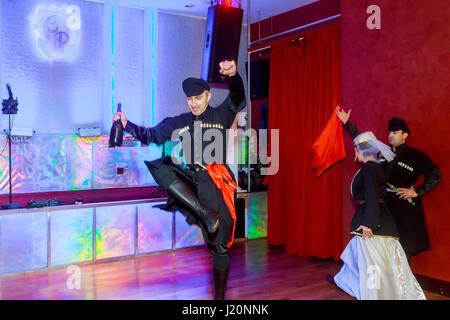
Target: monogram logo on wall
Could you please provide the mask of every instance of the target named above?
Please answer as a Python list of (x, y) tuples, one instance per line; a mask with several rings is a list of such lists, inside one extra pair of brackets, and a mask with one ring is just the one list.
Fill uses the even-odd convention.
[(75, 5), (69, 5), (65, 4), (61, 6), (55, 4), (49, 5), (40, 4), (36, 8), (29, 16), (32, 34), (38, 50), (44, 58), (52, 62), (72, 62), (76, 57), (79, 50), (79, 45), (81, 37), (81, 19), (80, 8)]

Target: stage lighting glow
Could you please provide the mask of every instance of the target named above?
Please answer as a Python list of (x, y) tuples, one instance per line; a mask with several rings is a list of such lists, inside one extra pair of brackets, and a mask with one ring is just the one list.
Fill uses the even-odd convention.
[(33, 38), (40, 53), (46, 60), (53, 62), (72, 62), (76, 57), (79, 50), (79, 46), (81, 38), (81, 12), (80, 7), (73, 5), (69, 5), (65, 4), (61, 6), (54, 4), (49, 5), (39, 4), (29, 16), (30, 25)]
[(258, 238), (267, 236), (267, 192), (257, 192), (249, 194), (247, 199), (248, 213), (248, 239)]

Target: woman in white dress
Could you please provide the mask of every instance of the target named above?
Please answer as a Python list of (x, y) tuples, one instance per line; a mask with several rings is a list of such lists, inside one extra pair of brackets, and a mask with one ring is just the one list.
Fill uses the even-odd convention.
[(362, 167), (356, 174), (351, 184), (352, 197), (359, 203), (351, 223), (351, 230), (352, 238), (341, 255), (341, 259), (345, 264), (334, 278), (334, 282), (339, 288), (358, 299), (382, 300), (391, 300), (404, 299), (409, 300), (426, 299), (422, 290), (410, 268), (405, 253), (400, 244), (394, 221), (389, 210), (384, 201), (387, 194), (386, 187), (386, 174), (380, 161), (381, 157), (390, 162), (394, 156), (390, 148), (376, 139), (372, 132), (365, 132), (360, 134), (354, 139), (355, 151), (355, 158), (364, 163)]

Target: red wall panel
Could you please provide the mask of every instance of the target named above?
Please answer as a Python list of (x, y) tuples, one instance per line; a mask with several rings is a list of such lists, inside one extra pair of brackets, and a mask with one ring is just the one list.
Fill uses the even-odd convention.
[[(250, 38), (252, 42), (298, 27), (306, 25), (310, 23), (334, 16), (340, 13), (340, 0), (321, 0), (307, 5), (260, 21), (251, 25), (250, 30)], [(324, 22), (324, 23), (303, 29), (302, 32), (306, 32), (310, 30), (315, 29), (319, 26), (325, 26), (330, 24), (330, 22)], [(286, 35), (279, 37), (275, 37), (270, 41), (275, 41), (286, 36)], [(259, 44), (253, 44), (252, 46), (256, 46)], [(331, 21), (331, 23), (335, 23), (336, 21)]]
[[(450, 123), (450, 30), (450, 8), (448, 0), (376, 0), (323, 0), (272, 18), (272, 33), (270, 33), (270, 19), (261, 22), (261, 38), (339, 13), (340, 8), (342, 64), (342, 100), (345, 107), (354, 109), (351, 117), (361, 130), (372, 130), (379, 139), (387, 143), (387, 121), (394, 116), (400, 116), (406, 120), (412, 132), (408, 140), (409, 144), (427, 153), (440, 167), (442, 182), (437, 188), (423, 198), (426, 220), (431, 242), (431, 249), (413, 258), (412, 267), (415, 273), (450, 282), (450, 200), (448, 196), (450, 192), (450, 145), (446, 142), (450, 137), (447, 127)], [(359, 166), (353, 160), (351, 138), (346, 133), (344, 137), (348, 154), (347, 159), (343, 161), (343, 191), (344, 215), (343, 219), (344, 245), (348, 243), (350, 223), (355, 208), (350, 195), (350, 183)], [(367, 7), (374, 4), (381, 8), (381, 30), (369, 30), (366, 26), (366, 20), (371, 15), (366, 13)], [(258, 34), (258, 25), (254, 23), (251, 27), (253, 42)]]
[[(387, 121), (395, 115), (405, 119), (412, 132), (408, 140), (409, 144), (427, 153), (440, 167), (442, 182), (437, 188), (423, 198), (426, 220), (431, 243), (431, 249), (413, 258), (412, 267), (415, 273), (443, 280), (450, 281), (450, 204), (450, 160), (450, 145), (446, 143), (450, 136), (447, 128), (450, 123), (450, 30), (448, 22), (450, 17), (449, 0), (376, 0), (341, 0), (342, 91), (342, 100), (345, 107), (353, 109), (351, 117), (360, 130), (372, 130), (379, 139), (387, 143)], [(357, 168), (350, 155), (344, 162), (344, 234), (348, 234), (348, 228), (354, 209), (350, 200), (349, 184)], [(367, 6), (377, 4), (381, 10), (381, 30), (369, 30), (366, 26), (366, 19), (370, 16), (366, 12)], [(346, 143), (348, 150), (352, 150), (352, 143), (347, 134)]]

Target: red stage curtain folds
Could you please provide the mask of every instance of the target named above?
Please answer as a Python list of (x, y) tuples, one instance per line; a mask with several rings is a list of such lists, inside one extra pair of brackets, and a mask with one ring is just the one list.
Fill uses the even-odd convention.
[(279, 129), (280, 166), (277, 174), (269, 177), (268, 202), (268, 244), (273, 245), (285, 244), (287, 253), (303, 256), (313, 256), (324, 259), (332, 257), (337, 261), (342, 251), (342, 164), (338, 163), (329, 168), (318, 179), (312, 168), (313, 157), (312, 146), (325, 128), (337, 105), (341, 103), (341, 75), (340, 24), (303, 34), (304, 39), (293, 38), (278, 41), (272, 45), (270, 73), (269, 114), (269, 129)]

